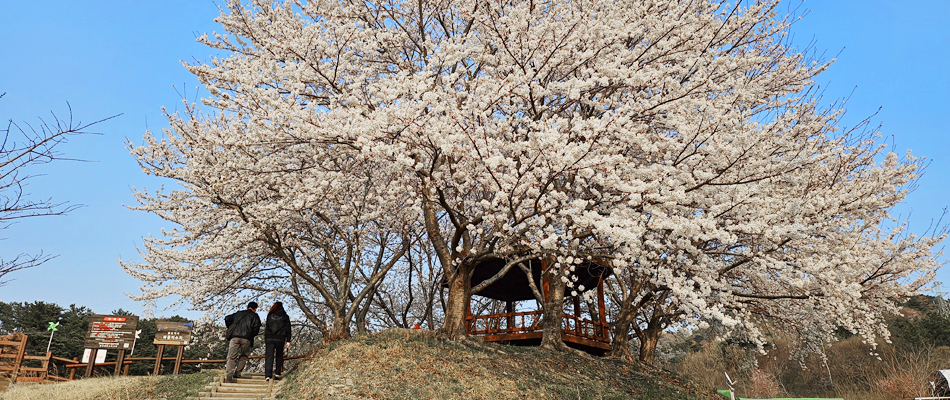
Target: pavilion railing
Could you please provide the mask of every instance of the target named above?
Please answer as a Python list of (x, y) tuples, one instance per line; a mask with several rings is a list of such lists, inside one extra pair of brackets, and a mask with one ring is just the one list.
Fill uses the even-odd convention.
[[(478, 335), (512, 334), (542, 331), (541, 321), (543, 317), (543, 311), (535, 311), (491, 314), (485, 315), (472, 315), (467, 318), (469, 334)], [(606, 324), (566, 313), (562, 313), (562, 333), (602, 342), (609, 343), (609, 331)]]
[(503, 313), (494, 314), (468, 316), (469, 333), (475, 335), (481, 335), (534, 332), (542, 330), (541, 325), (542, 311), (531, 311), (527, 312)]
[(572, 335), (602, 342), (609, 343), (609, 331), (606, 325), (598, 321), (595, 321), (564, 313), (562, 317), (563, 326), (562, 331)]

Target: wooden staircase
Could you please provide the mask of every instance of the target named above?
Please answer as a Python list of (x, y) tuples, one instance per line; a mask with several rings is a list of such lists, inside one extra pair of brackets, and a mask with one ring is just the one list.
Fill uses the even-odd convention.
[(206, 399), (225, 400), (267, 400), (274, 399), (275, 394), (279, 391), (280, 381), (265, 381), (264, 376), (255, 374), (244, 373), (241, 378), (237, 378), (237, 383), (231, 383), (225, 382), (225, 374), (222, 370), (211, 384), (206, 386), (203, 391), (199, 392), (197, 397), (189, 397), (188, 400), (202, 400)]

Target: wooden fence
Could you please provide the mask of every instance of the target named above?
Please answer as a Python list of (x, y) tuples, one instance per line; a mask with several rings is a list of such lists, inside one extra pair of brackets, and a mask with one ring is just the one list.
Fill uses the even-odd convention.
[[(64, 380), (70, 380), (75, 379), (76, 370), (88, 368), (89, 364), (79, 362), (78, 358), (68, 359), (57, 357), (52, 357), (52, 359), (57, 361), (66, 362), (64, 367), (70, 371), (69, 378), (65, 378), (55, 377)], [(128, 375), (130, 366), (132, 362), (145, 362), (156, 363), (157, 357), (126, 357), (123, 363), (124, 367), (121, 375)], [(181, 364), (217, 364), (226, 363), (227, 359), (198, 359), (194, 360), (182, 359)], [(115, 366), (117, 362), (113, 361), (114, 362), (95, 363), (93, 367), (104, 367)], [(311, 354), (304, 354), (302, 355), (284, 357), (284, 360), (302, 359)], [(172, 361), (177, 360), (177, 357), (162, 357), (161, 362)], [(253, 355), (248, 357), (250, 359), (261, 359), (265, 357), (264, 355)], [(181, 371), (179, 369), (173, 373), (177, 374)]]
[[(24, 354), (27, 340), (27, 335), (19, 333), (14, 335), (0, 337), (0, 387), (0, 392), (8, 383), (19, 382), (36, 382), (40, 383), (72, 380), (76, 378), (76, 369), (83, 369), (113, 366), (118, 375), (128, 375), (130, 366), (134, 362), (148, 362), (156, 364), (152, 374), (159, 374), (161, 362), (173, 361), (177, 363), (172, 373), (177, 374), (181, 372), (180, 364), (217, 364), (226, 363), (227, 359), (203, 359), (189, 360), (181, 358), (181, 353), (175, 357), (161, 357), (160, 361), (155, 357), (125, 357), (122, 363), (123, 368), (116, 368), (117, 361), (91, 364), (80, 362), (78, 356), (71, 359), (53, 356), (49, 351), (45, 356), (32, 356)], [(68, 378), (48, 373), (53, 362), (60, 362), (68, 372)], [(40, 361), (41, 367), (28, 367), (23, 365), (25, 361)], [(284, 361), (308, 357), (310, 353), (301, 355), (284, 357)], [(264, 355), (249, 356), (250, 359), (262, 359)], [(94, 362), (94, 357), (91, 353), (89, 362)]]
[(0, 336), (0, 384), (3, 388), (10, 383), (15, 382), (24, 356), (27, 338), (26, 334), (18, 333), (12, 335), (4, 336)]

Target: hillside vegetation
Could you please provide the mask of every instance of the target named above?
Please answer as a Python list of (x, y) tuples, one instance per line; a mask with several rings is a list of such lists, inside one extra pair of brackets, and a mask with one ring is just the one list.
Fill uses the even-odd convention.
[(106, 377), (83, 379), (60, 383), (50, 384), (12, 384), (6, 392), (0, 392), (0, 399), (5, 400), (151, 400), (184, 400), (189, 396), (196, 396), (200, 388), (204, 387), (216, 376), (214, 372), (179, 375), (166, 375), (157, 377), (145, 376), (117, 377)]
[(335, 343), (317, 353), (314, 358), (289, 375), (278, 398), (283, 399), (583, 399), (714, 399), (712, 388), (698, 388), (666, 371), (616, 360), (548, 352), (532, 347), (516, 347), (470, 341), (464, 342), (437, 339), (431, 332), (405, 329), (391, 329), (375, 335), (366, 335)]
[(932, 396), (930, 381), (936, 381), (936, 370), (950, 368), (950, 304), (941, 297), (915, 296), (904, 302), (900, 315), (888, 315), (887, 322), (891, 335), (889, 344), (882, 339), (874, 350), (858, 336), (839, 329), (838, 341), (826, 343), (814, 353), (806, 353), (786, 334), (778, 330), (768, 331), (767, 353), (763, 354), (752, 344), (731, 338), (719, 338), (709, 331), (700, 330), (680, 339), (671, 334), (661, 352), (664, 358), (661, 365), (693, 379), (700, 387), (723, 386), (725, 372), (738, 381), (736, 388), (738, 395), (759, 398), (784, 397), (839, 397), (848, 400), (888, 400)]

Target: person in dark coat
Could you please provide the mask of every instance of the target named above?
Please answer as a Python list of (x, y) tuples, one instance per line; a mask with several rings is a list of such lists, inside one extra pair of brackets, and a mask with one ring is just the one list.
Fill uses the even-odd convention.
[(276, 377), (279, 380), (283, 369), (283, 357), (285, 347), (289, 347), (291, 336), (291, 322), (283, 307), (282, 303), (278, 301), (271, 307), (267, 316), (265, 327), (265, 380), (269, 380)]
[(256, 312), (258, 305), (256, 302), (252, 301), (247, 304), (247, 309), (232, 314), (225, 317), (226, 333), (226, 339), (229, 343), (227, 360), (226, 365), (226, 380), (231, 383), (237, 382), (235, 378), (239, 378), (247, 362), (248, 357), (253, 346), (254, 337), (259, 333), (261, 326), (261, 322), (259, 317)]

